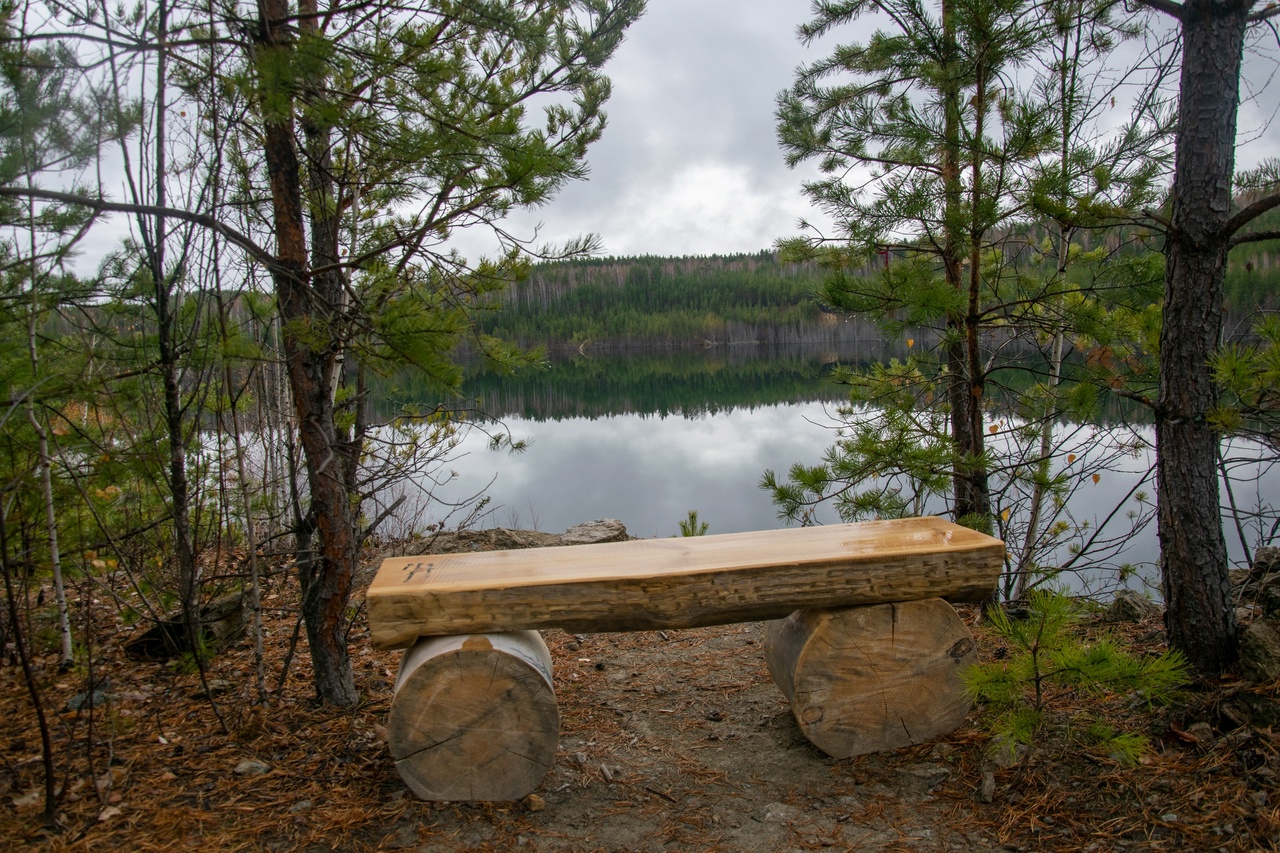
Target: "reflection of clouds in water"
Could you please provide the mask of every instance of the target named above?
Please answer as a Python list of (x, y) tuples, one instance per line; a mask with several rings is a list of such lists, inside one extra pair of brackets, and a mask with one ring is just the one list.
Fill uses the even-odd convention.
[(694, 418), (623, 415), (594, 420), (530, 421), (510, 418), (506, 425), (516, 438), (530, 440), (529, 450), (515, 455), (483, 449), (478, 436), (468, 440), (468, 455), (449, 466), (460, 475), (452, 490), (455, 495), (478, 488), (496, 473), (497, 479), (489, 491), (495, 508), (490, 524), (534, 523), (548, 532), (600, 517), (619, 517), (635, 536), (674, 535), (689, 509), (696, 509), (714, 532), (724, 533), (781, 526), (769, 498), (757, 485), (766, 467), (784, 471), (797, 461), (814, 462), (832, 438), (829, 430), (817, 425), (826, 419), (822, 402), (732, 411)]
[[(460, 474), (448, 492), (456, 497), (476, 491), (497, 475), (489, 491), (494, 509), (483, 526), (525, 526), (553, 532), (596, 518), (611, 517), (622, 520), (634, 536), (673, 536), (689, 510), (696, 509), (713, 534), (783, 527), (767, 494), (757, 487), (765, 468), (784, 475), (793, 463), (816, 464), (834, 439), (830, 404), (815, 402), (726, 411), (692, 418), (625, 415), (589, 420), (532, 421), (512, 418), (506, 424), (515, 438), (530, 440), (530, 448), (519, 455), (487, 450), (483, 434), (471, 435), (464, 446), (467, 455), (448, 466)], [(1078, 456), (1068, 468), (1077, 487), (1068, 504), (1076, 523), (1087, 521), (1094, 530), (1147, 474), (1151, 461), (1150, 448), (1103, 463), (1097, 456), (1105, 443), (1096, 427), (1062, 427), (1057, 434), (1059, 457), (1064, 464), (1068, 451)], [(1233, 467), (1234, 495), (1242, 510), (1280, 502), (1280, 472), (1244, 460)], [(1106, 563), (1155, 564), (1158, 553), (1155, 523), (1125, 539), (1125, 552), (1107, 556)], [(1143, 510), (1131, 496), (1107, 528), (1114, 534), (1126, 534), (1126, 510)], [(1262, 450), (1255, 444), (1237, 441), (1226, 454), (1229, 458), (1258, 457)], [(1246, 532), (1251, 550), (1269, 531), (1269, 521), (1254, 520)], [(1243, 551), (1233, 523), (1225, 532), (1232, 560), (1239, 560)], [(1141, 487), (1154, 502), (1153, 474)], [(926, 512), (945, 512), (942, 504), (931, 500)], [(1148, 428), (1137, 431), (1148, 442), (1153, 440)], [(835, 520), (829, 509), (819, 516), (825, 521)], [(1154, 582), (1153, 567), (1143, 573)], [(1096, 484), (1091, 474), (1101, 471)]]

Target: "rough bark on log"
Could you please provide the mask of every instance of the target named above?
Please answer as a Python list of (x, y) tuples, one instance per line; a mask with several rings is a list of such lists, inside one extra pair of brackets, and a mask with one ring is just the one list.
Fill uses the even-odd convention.
[(390, 749), (400, 775), (419, 798), (437, 801), (503, 801), (520, 799), (536, 788), (555, 761), (560, 718), (552, 685), (550, 654), (540, 635), (530, 630), (510, 633), (423, 638), (406, 652), (399, 671), (388, 726)]
[(372, 643), (381, 648), (404, 646), (423, 634), (439, 635), (558, 627), (573, 632), (625, 631), (691, 627), (780, 618), (799, 608), (890, 602), (940, 596), (955, 601), (982, 601), (993, 593), (1001, 570), (1004, 548), (1000, 540), (937, 518), (906, 519), (709, 536), (643, 540), (530, 550), (420, 556), (385, 560), (366, 596)]
[(957, 729), (972, 706), (958, 677), (963, 668), (978, 661), (973, 637), (950, 604), (937, 597), (899, 603), (799, 611), (768, 626), (766, 653), (770, 673), (790, 702), (799, 727), (814, 745), (832, 757), (843, 758), (926, 742)]

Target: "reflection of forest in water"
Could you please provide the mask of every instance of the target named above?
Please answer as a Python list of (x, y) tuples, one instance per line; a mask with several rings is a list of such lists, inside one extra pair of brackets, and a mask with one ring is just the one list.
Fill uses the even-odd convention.
[[(846, 321), (830, 339), (724, 344), (683, 349), (671, 346), (618, 348), (593, 346), (553, 353), (542, 368), (526, 368), (514, 375), (500, 375), (482, 370), (477, 359), (471, 364), (457, 408), (479, 412), (491, 418), (521, 417), (531, 420), (557, 420), (630, 414), (691, 417), (759, 406), (821, 401), (838, 402), (847, 399), (848, 390), (830, 379), (836, 366), (859, 369), (920, 353), (933, 335), (925, 329), (890, 337), (870, 323), (854, 320)], [(431, 408), (442, 402), (437, 391), (411, 373), (373, 387), (379, 415), (392, 417), (402, 405)], [(1023, 347), (1023, 355), (992, 374), (991, 393), (1025, 392), (1046, 373), (1045, 363), (1032, 348)], [(1120, 422), (1147, 423), (1150, 416), (1138, 403), (1115, 397), (1106, 400), (1098, 422), (1112, 424)], [(993, 395), (989, 400), (994, 417), (1012, 414), (1012, 402)], [(1067, 366), (1068, 376), (1080, 363), (1079, 357)]]
[(836, 364), (857, 364), (880, 358), (906, 356), (906, 344), (872, 340), (823, 345), (803, 344), (737, 344), (682, 351), (638, 351), (573, 356), (552, 360), (545, 369), (510, 378), (482, 372), (469, 378), (465, 392), (480, 410), (496, 417), (518, 416), (534, 420), (558, 420), (571, 417), (594, 418), (617, 414), (698, 415), (763, 405), (842, 399), (847, 393), (827, 377)]
[[(906, 339), (889, 339), (873, 325), (854, 320), (826, 340), (722, 344), (693, 347), (608, 348), (596, 346), (553, 353), (542, 368), (525, 368), (509, 377), (484, 371), (477, 360), (469, 367), (460, 408), (473, 408), (493, 418), (522, 417), (532, 420), (557, 420), (576, 417), (595, 418), (620, 414), (695, 415), (774, 404), (843, 399), (848, 393), (827, 378), (836, 365), (857, 366), (909, 355)], [(433, 406), (440, 401), (439, 392), (408, 372), (372, 388), (380, 415), (393, 415), (400, 405)]]

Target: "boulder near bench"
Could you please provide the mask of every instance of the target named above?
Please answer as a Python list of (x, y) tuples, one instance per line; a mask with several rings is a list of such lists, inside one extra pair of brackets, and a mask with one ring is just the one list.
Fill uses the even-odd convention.
[(957, 674), (977, 657), (971, 634), (948, 602), (987, 600), (995, 589), (1005, 552), (1002, 541), (937, 518), (916, 518), (697, 537), (637, 540), (590, 545), (393, 558), (383, 562), (366, 595), (371, 638), (377, 648), (407, 648), (397, 678), (388, 727), (391, 753), (404, 780), (417, 795), (428, 800), (513, 800), (533, 791), (554, 762), (560, 730), (548, 649), (536, 630), (553, 627), (573, 632), (641, 631), (769, 620), (765, 654), (772, 676), (789, 700), (798, 724), (814, 745), (837, 758), (927, 741), (957, 728), (970, 708)]

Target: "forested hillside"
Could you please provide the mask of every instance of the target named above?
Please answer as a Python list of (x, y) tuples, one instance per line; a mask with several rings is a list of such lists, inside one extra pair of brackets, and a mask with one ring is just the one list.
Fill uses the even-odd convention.
[[(485, 331), (526, 346), (599, 350), (645, 347), (683, 347), (746, 343), (817, 343), (850, 340), (857, 335), (837, 312), (821, 304), (817, 295), (824, 273), (813, 263), (783, 263), (774, 251), (751, 254), (701, 257), (611, 257), (548, 263), (534, 266), (528, 278), (503, 292), (501, 308), (483, 321)], [(1238, 247), (1232, 254), (1227, 277), (1227, 308), (1234, 314), (1245, 314), (1274, 302), (1280, 290), (1280, 244), (1279, 240)], [(875, 272), (873, 263), (864, 272)]]
[(573, 346), (579, 348), (654, 346), (699, 346), (753, 342), (819, 342), (843, 339), (838, 317), (821, 309), (816, 296), (822, 273), (813, 264), (782, 264), (774, 252), (764, 251), (757, 254), (684, 258), (644, 257), (576, 260), (535, 266), (527, 279), (505, 291), (502, 309), (485, 321), (485, 330), (525, 345)]

